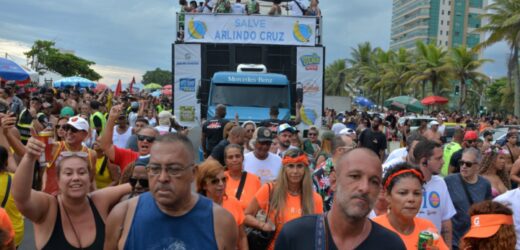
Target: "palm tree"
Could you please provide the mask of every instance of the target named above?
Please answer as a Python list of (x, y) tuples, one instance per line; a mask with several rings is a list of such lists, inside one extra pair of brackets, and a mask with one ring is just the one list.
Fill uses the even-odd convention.
[(352, 66), (350, 71), (353, 81), (353, 85), (359, 88), (363, 87), (365, 85), (366, 79), (361, 71), (361, 69), (369, 64), (371, 59), (371, 55), (374, 51), (371, 46), (369, 42), (358, 44), (357, 48), (351, 48), (351, 58), (346, 60)]
[(495, 0), (494, 3), (487, 7), (488, 13), (481, 16), (488, 19), (488, 23), (479, 29), (480, 32), (490, 32), (490, 35), (488, 39), (475, 47), (477, 49), (488, 47), (500, 41), (506, 41), (510, 48), (510, 54), (508, 62), (508, 77), (514, 88), (514, 113), (516, 116), (520, 116), (520, 71), (518, 62), (520, 46), (520, 2), (517, 0)]
[(346, 80), (345, 82), (346, 73), (347, 67), (346, 69), (346, 64), (345, 60), (339, 60), (335, 61), (331, 64), (326, 67), (325, 72), (325, 94), (335, 96), (348, 96), (349, 93), (345, 90)]
[(380, 48), (377, 48), (371, 55), (370, 59), (368, 64), (361, 68), (360, 72), (363, 76), (365, 80), (365, 87), (374, 98), (378, 104), (382, 105), (384, 101), (385, 95), (389, 86), (387, 82), (383, 78), (385, 65), (389, 62), (391, 56), (391, 52), (386, 52)]
[(417, 57), (415, 65), (415, 68), (422, 70), (418, 74), (411, 77), (410, 81), (413, 83), (417, 83), (427, 81), (431, 82), (432, 92), (434, 95), (438, 95), (439, 91), (445, 86), (450, 85), (448, 79), (450, 71), (449, 66), (447, 63), (447, 51), (432, 44), (426, 45), (422, 42), (418, 40), (417, 44)]
[(461, 112), (466, 99), (467, 93), (466, 87), (466, 83), (470, 81), (474, 84), (476, 84), (489, 81), (489, 77), (486, 75), (478, 71), (484, 63), (491, 61), (487, 59), (478, 59), (478, 54), (472, 50), (462, 46), (463, 47), (452, 48), (449, 55), (448, 59), (447, 59), (453, 75), (455, 79), (459, 81), (460, 96), (459, 101), (459, 108)]
[(407, 83), (410, 78), (410, 73), (412, 61), (411, 53), (404, 48), (400, 48), (397, 52), (389, 51), (389, 60), (387, 64), (383, 66), (384, 70), (383, 80), (389, 84), (389, 91), (390, 96), (399, 96), (404, 94), (407, 90)]

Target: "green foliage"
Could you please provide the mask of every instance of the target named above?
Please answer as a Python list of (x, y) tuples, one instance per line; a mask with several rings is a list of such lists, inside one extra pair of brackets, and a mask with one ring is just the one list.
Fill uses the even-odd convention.
[(161, 68), (156, 68), (155, 70), (151, 71), (147, 71), (142, 77), (142, 83), (146, 85), (146, 84), (153, 83), (157, 83), (163, 86), (170, 84), (172, 84), (172, 75), (171, 71), (165, 70), (159, 69)]
[(511, 104), (514, 100), (514, 94), (512, 86), (508, 82), (507, 78), (503, 77), (495, 80), (485, 89), (485, 95), (486, 95), (488, 111), (494, 112), (498, 112), (509, 111), (510, 113)]
[(80, 76), (95, 81), (99, 80), (102, 77), (97, 72), (90, 68), (95, 62), (87, 60), (69, 53), (63, 53), (54, 47), (56, 42), (41, 40), (36, 40), (30, 51), (24, 53), (30, 61), (32, 67), (38, 71), (43, 70), (52, 70), (64, 76)]
[(345, 60), (336, 60), (331, 64), (326, 67), (325, 72), (325, 94), (332, 96), (347, 96), (351, 95), (351, 92), (347, 92), (345, 88), (347, 87), (345, 77), (347, 73), (346, 70), (346, 65)]

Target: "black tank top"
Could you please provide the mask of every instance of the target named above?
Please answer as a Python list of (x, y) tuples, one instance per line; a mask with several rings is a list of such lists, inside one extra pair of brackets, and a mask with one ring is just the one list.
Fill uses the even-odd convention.
[[(61, 215), (59, 206), (58, 202), (58, 208), (56, 220), (55, 225), (53, 231), (49, 240), (46, 244), (41, 250), (72, 250), (79, 249), (73, 246), (67, 241), (63, 231), (61, 220)], [(87, 197), (94, 216), (94, 219), (96, 227), (96, 236), (94, 242), (89, 246), (80, 249), (86, 250), (94, 250), (103, 249), (105, 229), (105, 225), (90, 197)]]

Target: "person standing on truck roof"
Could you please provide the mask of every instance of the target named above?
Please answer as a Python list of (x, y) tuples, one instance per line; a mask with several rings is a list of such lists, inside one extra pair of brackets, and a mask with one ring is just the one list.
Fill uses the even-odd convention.
[(270, 129), (271, 129), (272, 132), (277, 132), (278, 128), (278, 126), (284, 123), (287, 123), (293, 127), (299, 124), (301, 120), (300, 113), (299, 111), (301, 107), (301, 103), (297, 102), (295, 105), (296, 114), (295, 119), (294, 121), (280, 120), (279, 118), (278, 120), (279, 110), (277, 106), (272, 106), (270, 109), (270, 114), (269, 112), (270, 119), (267, 119), (260, 122), (260, 126), (266, 127)]
[(202, 125), (201, 144), (202, 149), (204, 153), (205, 158), (209, 156), (213, 149), (223, 138), (223, 128), (229, 121), (225, 119), (226, 113), (226, 105), (219, 104), (216, 108), (215, 113), (215, 117), (212, 119), (207, 121)]

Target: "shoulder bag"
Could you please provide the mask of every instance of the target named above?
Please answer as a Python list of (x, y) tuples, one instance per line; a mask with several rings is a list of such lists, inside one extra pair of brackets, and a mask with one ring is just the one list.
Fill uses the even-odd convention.
[[(271, 231), (267, 232), (256, 228), (248, 227), (247, 226), (246, 231), (248, 241), (248, 245), (250, 250), (264, 250), (268, 248), (275, 235), (275, 231)], [(267, 222), (269, 217), (271, 196), (271, 184), (268, 184), (269, 191), (269, 195), (268, 206), (266, 217), (264, 222)]]

